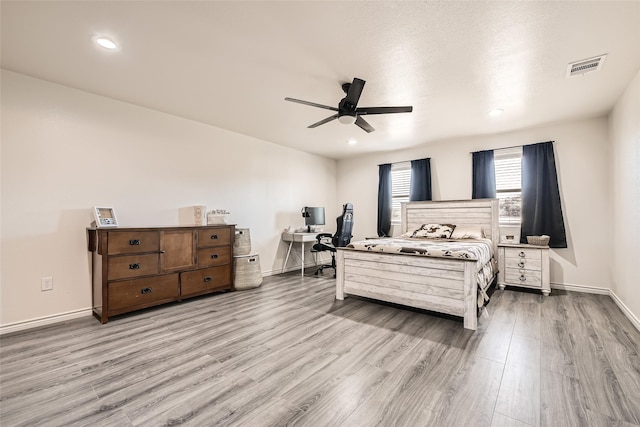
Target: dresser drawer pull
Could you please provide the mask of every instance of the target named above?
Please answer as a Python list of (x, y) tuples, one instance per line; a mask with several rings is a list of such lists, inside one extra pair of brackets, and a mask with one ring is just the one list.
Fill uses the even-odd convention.
[(204, 282), (209, 282), (213, 279), (212, 278), (211, 276), (207, 276), (203, 278)]
[(519, 254), (519, 257), (524, 258), (526, 255), (522, 250)]
[(521, 261), (518, 263), (518, 267), (523, 268), (525, 265), (524, 261)]
[(209, 237), (213, 240), (217, 240), (218, 239), (218, 235), (217, 234), (213, 234)]
[(141, 290), (141, 294), (148, 294), (152, 292), (152, 288), (146, 287), (148, 288), (142, 288)]
[(133, 264), (129, 264), (129, 269), (135, 270), (136, 269), (140, 269), (140, 265), (139, 263), (135, 263)]
[(526, 277), (523, 275), (521, 275), (519, 279), (519, 280), (523, 282), (526, 281)]
[(211, 259), (216, 259), (218, 258), (218, 254), (212, 254), (211, 257)]
[(132, 239), (130, 240), (129, 241), (129, 245), (140, 245), (141, 243), (142, 242), (138, 239)]

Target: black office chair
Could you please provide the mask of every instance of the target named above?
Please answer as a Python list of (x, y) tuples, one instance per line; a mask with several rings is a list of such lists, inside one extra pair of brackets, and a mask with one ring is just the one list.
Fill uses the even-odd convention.
[[(317, 243), (313, 245), (311, 252), (317, 253), (319, 252), (330, 251), (332, 259), (331, 264), (327, 264), (319, 266), (315, 273), (315, 275), (322, 273), (324, 268), (334, 268), (334, 276), (335, 278), (336, 264), (335, 255), (337, 247), (343, 247), (349, 244), (352, 237), (353, 221), (353, 207), (351, 203), (346, 203), (343, 207), (343, 211), (342, 215), (336, 218), (337, 226), (336, 232), (333, 236), (329, 233), (321, 233), (316, 236)], [(328, 238), (332, 238), (330, 244)]]

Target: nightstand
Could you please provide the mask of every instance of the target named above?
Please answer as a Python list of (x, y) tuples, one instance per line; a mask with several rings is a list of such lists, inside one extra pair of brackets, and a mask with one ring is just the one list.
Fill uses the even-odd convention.
[(540, 289), (546, 297), (551, 293), (550, 282), (549, 259), (549, 247), (523, 244), (502, 243), (498, 245), (498, 263), (499, 267), (498, 280), (498, 285), (500, 289), (504, 289), (506, 285), (523, 287), (536, 289)]

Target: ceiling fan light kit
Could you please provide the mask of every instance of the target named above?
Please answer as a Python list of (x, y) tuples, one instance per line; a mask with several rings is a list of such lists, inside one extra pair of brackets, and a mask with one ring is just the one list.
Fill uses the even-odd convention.
[(348, 124), (353, 124), (356, 122), (356, 118), (355, 114), (353, 115), (349, 115), (345, 114), (345, 115), (340, 116), (339, 115), (338, 120), (340, 123), (350, 125)]
[(298, 99), (286, 97), (285, 100), (306, 105), (329, 110), (338, 112), (337, 113), (320, 121), (308, 126), (308, 128), (314, 128), (336, 119), (343, 124), (355, 124), (368, 133), (373, 132), (375, 129), (366, 121), (361, 116), (365, 115), (397, 113), (405, 113), (412, 112), (412, 106), (392, 107), (357, 107), (358, 102), (365, 84), (364, 80), (358, 78), (354, 78), (352, 83), (344, 83), (341, 86), (346, 95), (339, 103), (337, 108)]

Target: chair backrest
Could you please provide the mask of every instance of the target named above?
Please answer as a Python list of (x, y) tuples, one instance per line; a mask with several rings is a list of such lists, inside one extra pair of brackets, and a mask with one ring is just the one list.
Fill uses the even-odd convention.
[(346, 203), (343, 207), (343, 211), (342, 215), (336, 218), (337, 226), (336, 232), (332, 239), (332, 244), (336, 247), (343, 247), (349, 244), (352, 237), (353, 223), (353, 207), (351, 203)]

